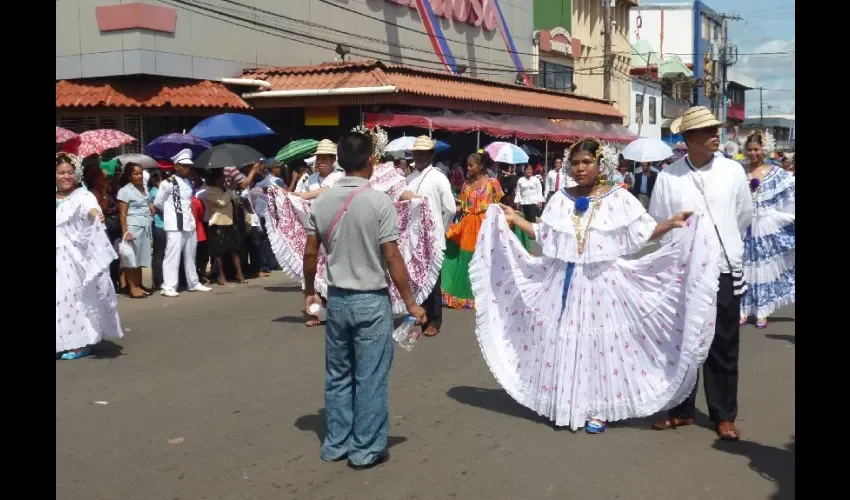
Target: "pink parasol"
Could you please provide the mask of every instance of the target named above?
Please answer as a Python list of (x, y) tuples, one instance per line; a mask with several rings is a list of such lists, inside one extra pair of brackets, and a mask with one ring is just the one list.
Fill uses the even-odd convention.
[(93, 155), (99, 155), (109, 149), (116, 148), (137, 140), (133, 137), (120, 131), (109, 129), (98, 129), (83, 132), (77, 137), (70, 140), (63, 145), (61, 150), (67, 152), (77, 155), (80, 159)]
[(69, 130), (56, 126), (56, 144), (61, 144), (79, 136), (77, 134)]

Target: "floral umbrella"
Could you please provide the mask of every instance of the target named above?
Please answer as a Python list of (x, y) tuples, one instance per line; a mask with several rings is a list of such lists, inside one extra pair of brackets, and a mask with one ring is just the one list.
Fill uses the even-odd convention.
[(83, 158), (94, 155), (100, 155), (106, 150), (122, 146), (136, 140), (134, 137), (119, 131), (110, 129), (97, 129), (83, 132), (77, 137), (64, 144), (60, 150), (71, 153)]
[(61, 144), (79, 136), (77, 134), (69, 130), (56, 126), (56, 144)]

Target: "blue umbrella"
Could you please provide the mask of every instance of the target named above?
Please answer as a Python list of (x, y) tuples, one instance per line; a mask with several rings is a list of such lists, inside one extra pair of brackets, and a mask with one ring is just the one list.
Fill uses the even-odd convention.
[(143, 153), (156, 159), (170, 159), (180, 151), (187, 148), (191, 150), (194, 158), (213, 146), (210, 143), (200, 138), (189, 134), (173, 133), (158, 137), (143, 148)]
[(275, 132), (262, 122), (250, 115), (231, 113), (226, 113), (207, 118), (196, 125), (190, 132), (190, 134), (201, 138), (211, 142), (238, 139), (275, 135)]

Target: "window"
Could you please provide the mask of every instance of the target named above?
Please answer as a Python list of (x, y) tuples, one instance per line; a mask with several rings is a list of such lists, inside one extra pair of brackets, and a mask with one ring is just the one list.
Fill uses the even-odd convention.
[(701, 37), (706, 40), (710, 39), (710, 24), (706, 16), (701, 16)]
[(648, 110), (649, 114), (649, 124), (657, 124), (656, 101), (656, 97), (649, 97), (649, 106)]
[(743, 88), (735, 87), (730, 86), (727, 91), (728, 98), (731, 104), (744, 105), (745, 101), (745, 91)]
[(635, 94), (635, 123), (643, 123), (643, 94)]
[(563, 92), (572, 92), (573, 80), (573, 68), (568, 66), (560, 65), (541, 61), (540, 66), (540, 73), (538, 76), (538, 85), (545, 89)]

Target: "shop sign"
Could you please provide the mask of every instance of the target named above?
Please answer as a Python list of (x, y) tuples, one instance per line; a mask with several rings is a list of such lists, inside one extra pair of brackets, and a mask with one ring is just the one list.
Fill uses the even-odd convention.
[(550, 30), (540, 30), (540, 50), (543, 52), (559, 54), (576, 59), (581, 57), (581, 44), (580, 40), (574, 39), (566, 29), (561, 27), (557, 27)]
[[(440, 18), (447, 19), (481, 28), (487, 31), (494, 31), (498, 26), (496, 8), (493, 4), (495, 0), (425, 0), (430, 2), (434, 15)], [(417, 0), (384, 0), (388, 2), (416, 9)]]

